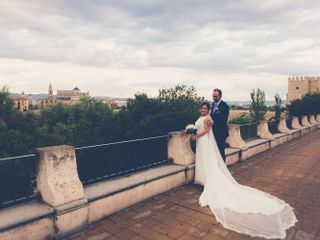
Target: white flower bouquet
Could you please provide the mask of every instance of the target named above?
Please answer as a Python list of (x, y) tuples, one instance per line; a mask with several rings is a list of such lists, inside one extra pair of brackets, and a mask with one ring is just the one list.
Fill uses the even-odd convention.
[(197, 128), (194, 124), (190, 124), (186, 126), (185, 131), (186, 134), (195, 135), (197, 134)]

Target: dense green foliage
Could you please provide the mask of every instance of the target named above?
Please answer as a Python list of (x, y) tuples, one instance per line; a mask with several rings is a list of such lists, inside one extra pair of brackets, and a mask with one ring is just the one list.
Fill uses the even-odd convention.
[(112, 112), (108, 106), (99, 101), (89, 98), (83, 98), (79, 103), (72, 105), (66, 105), (58, 103), (42, 108), (39, 114), (29, 113), (22, 113), (14, 109), (12, 100), (9, 97), (8, 89), (3, 88), (0, 94), (0, 157), (24, 154), (32, 152), (38, 147), (66, 144), (77, 146), (91, 145), (116, 141), (166, 134), (170, 131), (181, 130), (188, 124), (194, 122), (198, 116), (199, 108), (199, 103), (204, 99), (199, 97), (193, 87), (181, 86), (177, 86), (173, 88), (159, 90), (159, 96), (155, 98), (150, 98), (145, 94), (137, 94), (134, 98), (129, 100), (127, 106), (122, 108), (119, 112)]
[(242, 115), (240, 116), (235, 118), (229, 121), (229, 124), (236, 124), (241, 125), (248, 124), (252, 122), (252, 119), (250, 115)]
[(300, 117), (304, 115), (320, 114), (320, 95), (319, 93), (315, 93), (313, 94), (308, 94), (304, 96), (303, 97), (302, 99), (298, 99), (291, 102), (292, 103), (288, 106), (289, 114), (292, 116), (296, 116)]
[(264, 115), (265, 115), (267, 111), (267, 107), (265, 103), (265, 92), (262, 90), (258, 88), (257, 90), (252, 90), (251, 95), (251, 97), (250, 114), (253, 121), (258, 122), (264, 119)]
[(280, 119), (282, 111), (283, 113), (285, 109), (286, 108), (282, 107), (283, 103), (283, 101), (278, 93), (276, 94), (275, 94), (274, 98), (276, 103), (273, 108), (272, 110), (276, 111), (275, 112), (275, 119), (278, 120)]

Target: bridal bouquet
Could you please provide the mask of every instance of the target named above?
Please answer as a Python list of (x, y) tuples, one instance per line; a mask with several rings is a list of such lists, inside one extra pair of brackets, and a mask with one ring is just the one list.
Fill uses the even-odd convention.
[(195, 125), (194, 124), (190, 124), (186, 126), (185, 131), (186, 134), (196, 135), (197, 133), (197, 129)]

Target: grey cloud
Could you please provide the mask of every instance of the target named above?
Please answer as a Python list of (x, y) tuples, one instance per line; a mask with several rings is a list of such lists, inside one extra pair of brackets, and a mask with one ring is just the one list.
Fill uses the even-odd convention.
[(257, 0), (224, 1), (200, 0), (157, 1), (153, 0), (123, 1), (110, 0), (78, 1), (34, 1), (28, 2), (16, 0), (2, 6), (0, 21), (1, 25), (0, 58), (15, 58), (25, 60), (55, 62), (65, 62), (102, 67), (118, 66), (137, 67), (176, 67), (216, 73), (271, 73), (283, 75), (320, 73), (318, 61), (311, 61), (310, 57), (315, 59), (320, 57), (319, 43), (320, 31), (318, 27), (320, 5), (319, 1), (305, 1), (295, 2), (287, 0), (272, 0), (264, 2)]

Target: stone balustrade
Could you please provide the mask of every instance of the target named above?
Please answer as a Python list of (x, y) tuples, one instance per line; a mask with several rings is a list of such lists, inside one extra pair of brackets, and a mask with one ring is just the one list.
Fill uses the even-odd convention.
[[(195, 155), (190, 146), (190, 137), (183, 132), (168, 132), (168, 158), (172, 160), (172, 164), (146, 170), (119, 178), (107, 180), (84, 187), (80, 181), (78, 174), (74, 146), (59, 146), (37, 149), (39, 159), (37, 175), (37, 186), (42, 198), (42, 202), (24, 204), (0, 211), (0, 240), (9, 240), (26, 239), (26, 235), (31, 239), (39, 240), (46, 239), (61, 239), (74, 232), (78, 231), (107, 216), (158, 194), (194, 181), (194, 167)], [(311, 126), (307, 117), (304, 117), (302, 121), (304, 125), (309, 123), (309, 127), (300, 125), (297, 117), (293, 118), (292, 123), (293, 129), (288, 129), (285, 119), (280, 119), (277, 129), (281, 132), (273, 135), (269, 131), (267, 122), (258, 123), (257, 131), (259, 138), (246, 142), (241, 137), (239, 125), (229, 125), (229, 135), (227, 142), (229, 146), (226, 150), (226, 161), (227, 165), (246, 160), (254, 155), (291, 140), (316, 129), (320, 122), (320, 114), (315, 118), (310, 117), (310, 122), (318, 125)]]

